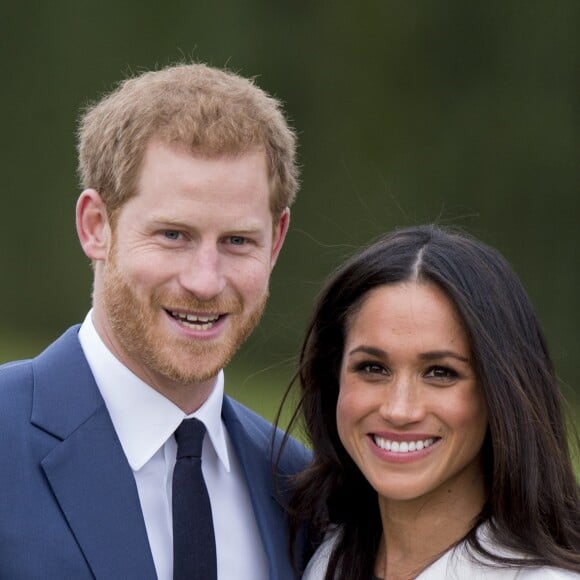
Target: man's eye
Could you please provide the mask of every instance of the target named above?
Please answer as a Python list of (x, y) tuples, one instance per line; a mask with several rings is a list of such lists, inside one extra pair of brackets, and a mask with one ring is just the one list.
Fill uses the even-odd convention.
[(167, 239), (172, 240), (178, 240), (180, 236), (180, 232), (173, 230), (166, 230), (168, 231), (164, 231), (164, 235)]
[(247, 239), (245, 237), (239, 236), (230, 236), (229, 239), (230, 244), (239, 246), (243, 245), (247, 243)]

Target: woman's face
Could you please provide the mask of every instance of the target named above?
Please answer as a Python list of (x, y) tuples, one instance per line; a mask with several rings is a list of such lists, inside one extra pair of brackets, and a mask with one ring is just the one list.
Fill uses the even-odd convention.
[(349, 321), (340, 372), (340, 388), (337, 407), (337, 427), (342, 444), (380, 497), (390, 500), (408, 500), (422, 498), (469, 496), (475, 488), (482, 491), (483, 481), (480, 453), (487, 427), (487, 411), (477, 379), (466, 333), (452, 303), (435, 284), (409, 282), (381, 286), (369, 292)]

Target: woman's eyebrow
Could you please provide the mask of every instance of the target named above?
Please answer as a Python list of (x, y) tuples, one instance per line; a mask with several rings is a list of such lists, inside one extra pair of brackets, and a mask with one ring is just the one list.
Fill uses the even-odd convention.
[(382, 349), (375, 347), (365, 345), (361, 345), (354, 348), (348, 352), (348, 355), (354, 355), (352, 354), (362, 353), (377, 357), (388, 358), (388, 353)]
[(448, 350), (443, 350), (439, 351), (432, 351), (420, 354), (419, 358), (423, 360), (434, 360), (449, 357), (457, 359), (463, 362), (469, 363), (470, 359), (463, 356), (454, 351)]

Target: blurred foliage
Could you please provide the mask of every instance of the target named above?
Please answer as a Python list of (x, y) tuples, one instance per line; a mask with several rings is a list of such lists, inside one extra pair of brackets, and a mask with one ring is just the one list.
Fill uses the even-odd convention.
[(328, 272), (353, 250), (394, 226), (430, 221), (461, 226), (502, 250), (521, 276), (537, 308), (559, 372), (570, 393), (579, 391), (580, 373), (574, 354), (580, 351), (580, 313), (574, 297), (580, 282), (579, 240), (580, 62), (580, 3), (576, 0), (533, 2), (489, 0), (485, 2), (306, 1), (224, 0), (185, 2), (61, 0), (57, 2), (6, 3), (0, 23), (0, 49), (4, 81), (0, 97), (2, 121), (0, 136), (3, 210), (0, 215), (1, 331), (12, 342), (8, 357), (25, 356), (29, 344), (43, 344), (83, 317), (90, 303), (91, 271), (76, 242), (73, 216), (78, 187), (75, 171), (75, 127), (79, 110), (133, 72), (193, 58), (256, 77), (260, 85), (283, 100), (299, 135), (303, 185), (293, 212), (291, 232), (272, 280), (272, 298), (262, 325), (237, 357), (236, 366), (246, 373), (289, 377), (314, 295)]

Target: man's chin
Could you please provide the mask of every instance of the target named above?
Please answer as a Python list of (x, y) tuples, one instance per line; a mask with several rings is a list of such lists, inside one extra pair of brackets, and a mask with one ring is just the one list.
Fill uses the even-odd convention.
[[(179, 360), (173, 357), (169, 357), (164, 360), (158, 356), (156, 361), (151, 361), (150, 367), (156, 374), (177, 385), (193, 385), (206, 382), (216, 377), (219, 372), (229, 361), (234, 353), (226, 353), (222, 356), (216, 356), (215, 349), (206, 353), (198, 353), (187, 355), (183, 355)], [(210, 352), (212, 356), (208, 356)]]
[(252, 316), (242, 324), (214, 339), (202, 340), (189, 340), (183, 337), (177, 337), (171, 333), (144, 333), (140, 341), (132, 340), (133, 357), (141, 360), (159, 379), (173, 383), (174, 387), (193, 385), (206, 382), (214, 378), (222, 368), (226, 366), (254, 328), (260, 317)]

